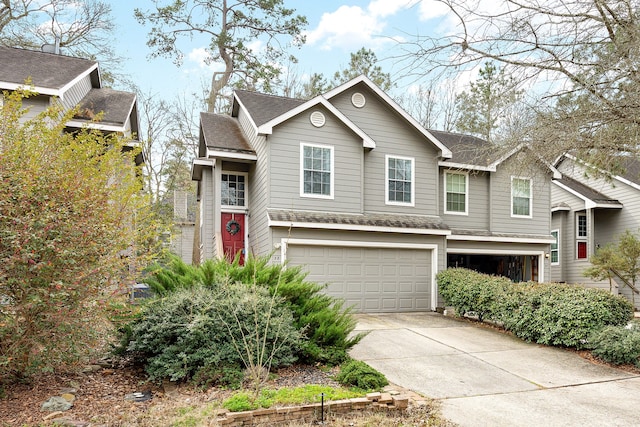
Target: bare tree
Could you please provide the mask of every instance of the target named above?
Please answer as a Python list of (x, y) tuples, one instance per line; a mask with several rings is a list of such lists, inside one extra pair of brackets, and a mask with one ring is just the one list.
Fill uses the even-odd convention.
[[(154, 51), (153, 56), (162, 56), (172, 58), (179, 66), (184, 55), (178, 44), (179, 37), (208, 36), (207, 63), (222, 62), (224, 70), (213, 73), (207, 105), (210, 112), (214, 111), (224, 88), (228, 88), (230, 84), (240, 82), (249, 88), (258, 85), (266, 92), (271, 91), (271, 81), (280, 74), (280, 64), (286, 56), (286, 51), (289, 44), (298, 46), (304, 43), (303, 28), (306, 24), (306, 17), (294, 14), (296, 10), (285, 8), (283, 0), (237, 0), (232, 2), (227, 0), (175, 0), (165, 7), (160, 0), (153, 0), (155, 11), (134, 10), (136, 17), (141, 24), (149, 23), (153, 25), (147, 43)], [(255, 47), (257, 41), (263, 41), (265, 46)], [(283, 37), (290, 39), (289, 43), (282, 42)]]
[[(526, 138), (550, 156), (571, 149), (598, 166), (610, 169), (621, 151), (638, 154), (640, 127), (640, 74), (638, 70), (640, 54), (640, 15), (637, 0), (552, 0), (532, 2), (517, 0), (505, 0), (499, 3), (461, 0), (436, 0), (448, 7), (453, 18), (457, 20), (459, 30), (440, 37), (416, 37), (415, 41), (403, 44), (404, 53), (400, 54), (412, 72), (422, 75), (447, 69), (456, 71), (487, 59), (506, 65), (519, 73), (517, 77), (521, 82), (528, 81), (536, 91), (541, 91), (546, 104), (539, 107), (537, 125), (529, 130)], [(490, 4), (495, 10), (485, 11)]]
[(113, 32), (115, 28), (111, 14), (111, 7), (108, 2), (96, 0), (79, 1), (75, 0), (48, 0), (44, 1), (28, 0), (0, 0), (0, 44), (7, 46), (18, 47), (29, 49), (38, 49), (47, 44), (55, 45), (66, 53), (76, 57), (99, 59), (104, 63), (108, 63), (108, 68), (114, 68), (117, 58), (112, 47)]

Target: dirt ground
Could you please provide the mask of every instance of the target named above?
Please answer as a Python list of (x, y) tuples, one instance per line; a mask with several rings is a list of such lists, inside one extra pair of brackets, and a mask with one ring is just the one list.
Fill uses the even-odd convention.
[[(191, 386), (170, 384), (160, 385), (147, 382), (143, 371), (134, 367), (113, 368), (94, 366), (83, 373), (53, 374), (40, 375), (28, 384), (18, 384), (3, 388), (4, 396), (0, 396), (0, 427), (61, 425), (94, 427), (99, 426), (202, 426), (215, 425), (216, 410), (220, 408), (220, 403), (232, 392), (222, 389), (201, 390)], [(435, 402), (416, 396), (420, 402), (413, 400), (410, 408), (405, 414), (359, 414), (328, 420), (324, 425), (341, 426), (402, 426), (425, 425), (449, 425), (444, 421), (438, 419)], [(267, 388), (290, 387), (306, 384), (337, 385), (331, 377), (333, 373), (311, 366), (293, 366), (277, 372), (274, 379), (267, 384)], [(56, 413), (40, 411), (42, 403), (53, 396), (60, 396), (65, 390), (76, 394), (72, 409)], [(126, 401), (125, 396), (136, 392), (151, 392), (152, 399), (141, 402)], [(62, 419), (67, 420), (65, 424), (54, 424)]]

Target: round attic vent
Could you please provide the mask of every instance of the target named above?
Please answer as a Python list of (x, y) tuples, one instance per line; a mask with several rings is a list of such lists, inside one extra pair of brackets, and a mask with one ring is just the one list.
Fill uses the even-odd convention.
[(357, 92), (352, 95), (351, 99), (352, 103), (355, 107), (360, 108), (364, 107), (366, 100), (365, 96), (361, 93)]
[(310, 116), (310, 120), (313, 126), (318, 127), (322, 127), (325, 123), (325, 117), (323, 113), (319, 111), (313, 111)]

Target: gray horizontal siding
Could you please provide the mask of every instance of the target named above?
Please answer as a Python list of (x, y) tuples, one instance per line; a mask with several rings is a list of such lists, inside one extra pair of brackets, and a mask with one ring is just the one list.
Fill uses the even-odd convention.
[[(491, 175), (490, 193), (491, 213), (491, 231), (496, 232), (523, 233), (547, 234), (550, 232), (551, 186), (551, 178), (548, 171), (540, 169), (517, 170), (514, 164), (507, 161), (498, 167), (497, 171)], [(531, 218), (517, 217), (512, 217), (511, 192), (511, 177), (531, 179), (532, 183)]]
[(454, 170), (441, 169), (440, 178), (440, 199), (442, 202), (440, 205), (440, 214), (444, 222), (452, 228), (460, 229), (489, 230), (490, 204), (489, 185), (490, 181), (489, 174), (485, 172), (472, 172), (467, 175), (468, 183), (468, 198), (467, 215), (449, 214), (445, 213), (446, 198), (445, 179), (445, 173), (450, 172), (459, 172)]
[[(362, 196), (362, 163), (363, 153), (362, 140), (324, 108), (304, 112), (274, 129), (274, 133), (267, 140), (270, 162), (269, 166), (270, 196), (270, 208), (328, 211), (348, 213), (360, 213)], [(329, 199), (300, 196), (300, 178), (301, 172), (300, 157), (301, 143), (319, 144), (334, 147), (334, 199)], [(317, 110), (323, 111), (326, 118), (326, 124), (318, 129), (309, 122), (309, 113)]]
[[(379, 212), (430, 215), (438, 215), (438, 152), (434, 146), (409, 123), (385, 103), (379, 100), (376, 95), (363, 85), (330, 99), (332, 103), (353, 122), (375, 140), (376, 148), (365, 154), (365, 179), (364, 206), (366, 212)], [(409, 207), (385, 204), (385, 155), (411, 157), (415, 159), (415, 207)], [(351, 102), (351, 97), (356, 91), (365, 95), (366, 103), (363, 108), (355, 108)]]

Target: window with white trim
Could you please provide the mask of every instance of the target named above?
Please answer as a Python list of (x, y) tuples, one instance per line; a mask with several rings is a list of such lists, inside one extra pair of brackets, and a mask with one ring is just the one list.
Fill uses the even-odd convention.
[(576, 259), (587, 259), (588, 255), (587, 245), (588, 231), (587, 218), (586, 213), (576, 213)]
[(554, 238), (555, 242), (551, 243), (550, 248), (550, 260), (552, 265), (557, 265), (560, 263), (559, 254), (559, 230), (552, 230), (550, 235)]
[(414, 158), (391, 156), (387, 155), (386, 157), (386, 203), (389, 204), (414, 206)]
[(511, 216), (516, 217), (524, 217), (531, 218), (532, 216), (531, 212), (532, 208), (532, 183), (530, 178), (523, 178), (511, 177), (511, 202), (512, 207)]
[(245, 194), (246, 188), (246, 176), (240, 174), (222, 173), (221, 184), (221, 205), (225, 206), (242, 207), (246, 206), (246, 201)]
[(333, 198), (334, 177), (333, 172), (334, 154), (332, 146), (302, 143), (301, 146), (301, 196), (306, 197)]
[(456, 172), (445, 172), (444, 182), (445, 180), (445, 213), (452, 214), (467, 214), (468, 198), (468, 174)]

